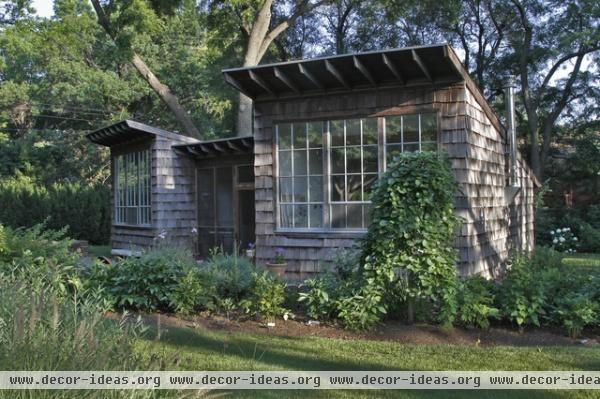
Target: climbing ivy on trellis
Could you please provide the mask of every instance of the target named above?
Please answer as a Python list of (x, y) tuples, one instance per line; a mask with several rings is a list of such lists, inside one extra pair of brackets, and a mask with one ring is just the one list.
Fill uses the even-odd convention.
[(361, 269), (365, 284), (389, 292), (393, 287), (409, 304), (416, 300), (430, 301), (435, 308), (438, 320), (445, 325), (452, 324), (456, 311), (456, 288), (458, 282), (456, 268), (457, 254), (452, 245), (459, 220), (454, 213), (454, 194), (457, 188), (449, 163), (441, 154), (433, 152), (404, 153), (394, 159), (376, 184), (372, 198), (371, 225), (363, 243)]

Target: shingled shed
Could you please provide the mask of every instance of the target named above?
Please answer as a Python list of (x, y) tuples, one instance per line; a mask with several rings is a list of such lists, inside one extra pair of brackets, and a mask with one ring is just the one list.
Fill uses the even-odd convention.
[(225, 80), (254, 101), (254, 132), (249, 136), (207, 141), (199, 141), (127, 120), (89, 134), (91, 141), (111, 147), (113, 164), (113, 248), (149, 247), (161, 232), (194, 245), (201, 257), (213, 246), (222, 246), (227, 252), (255, 241), (257, 264), (265, 264), (274, 258), (276, 248), (282, 247), (288, 264), (287, 275), (290, 279), (303, 278), (328, 268), (339, 250), (353, 245), (369, 228), (370, 189), (393, 155), (407, 151), (446, 151), (461, 190), (456, 195), (456, 213), (465, 220), (456, 238), (461, 274), (480, 273), (493, 278), (516, 249), (532, 250), (534, 243), (534, 189), (536, 181), (527, 165), (518, 155), (498, 119), (449, 46), (435, 45), (344, 55), (224, 70)]
[(509, 145), (502, 125), (450, 47), (444, 44), (337, 56), (224, 70), (225, 80), (254, 100), (254, 154), (257, 258), (260, 263), (273, 259), (275, 247), (284, 247), (288, 265), (288, 272), (301, 277), (322, 270), (340, 248), (350, 247), (368, 228), (369, 189), (376, 177), (383, 172), (390, 157), (401, 151), (440, 150), (448, 152), (460, 190), (456, 198), (456, 211), (465, 221), (455, 242), (460, 254), (459, 269), (462, 274), (480, 273), (493, 277), (504, 264), (513, 249), (532, 249), (534, 242), (533, 175), (521, 157), (515, 161), (516, 178), (509, 182)]

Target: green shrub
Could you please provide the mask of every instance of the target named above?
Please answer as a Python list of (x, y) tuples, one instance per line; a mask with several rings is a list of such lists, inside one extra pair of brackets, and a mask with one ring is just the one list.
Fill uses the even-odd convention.
[(472, 276), (465, 279), (459, 284), (458, 295), (458, 316), (461, 324), (468, 326), (474, 326), (483, 329), (488, 329), (490, 325), (490, 319), (497, 319), (500, 314), (499, 309), (493, 306), (495, 298), (493, 291), (493, 284), (480, 276)]
[(600, 316), (600, 305), (593, 297), (593, 293), (589, 291), (572, 292), (563, 297), (556, 298), (557, 303), (556, 312), (557, 318), (562, 326), (566, 328), (570, 336), (574, 338), (578, 337), (582, 331), (584, 327), (598, 323)]
[[(185, 274), (190, 268), (195, 266), (195, 262), (191, 254), (178, 248), (163, 248), (143, 254), (140, 258), (131, 257), (120, 260), (110, 265), (97, 263), (93, 265), (87, 278), (87, 287), (99, 287), (107, 298), (117, 307), (145, 310), (170, 310), (173, 303), (174, 298), (182, 298), (178, 287), (181, 279), (185, 279)], [(183, 308), (189, 310), (189, 300), (182, 303)]]
[(210, 274), (217, 291), (217, 295), (221, 298), (231, 298), (239, 300), (248, 294), (252, 281), (252, 274), (256, 268), (249, 259), (232, 254), (233, 255), (224, 254), (214, 249), (209, 259), (202, 264), (201, 268), (205, 273)]
[(24, 227), (31, 227), (44, 222), (48, 229), (59, 230), (68, 225), (68, 234), (75, 239), (84, 239), (96, 244), (103, 244), (108, 243), (110, 236), (110, 190), (108, 186), (99, 184), (90, 185), (71, 183), (63, 183), (46, 186), (39, 184), (28, 178), (20, 176), (15, 178), (0, 180), (0, 222), (13, 228)]
[(285, 299), (285, 282), (281, 281), (267, 271), (253, 272), (249, 296), (241, 302), (241, 306), (246, 309), (247, 312), (265, 319), (268, 322), (273, 321), (276, 317), (284, 315), (287, 311), (283, 306)]
[(305, 280), (299, 288), (307, 290), (304, 292), (300, 292), (298, 299), (305, 307), (307, 316), (317, 320), (329, 319), (335, 311), (336, 287), (341, 282), (331, 274), (326, 274), (325, 276), (312, 279)]
[[(456, 311), (456, 290), (457, 282), (456, 265), (457, 255), (453, 245), (454, 236), (458, 221), (454, 213), (454, 194), (457, 188), (449, 163), (434, 152), (404, 153), (394, 159), (388, 169), (377, 181), (372, 198), (371, 224), (362, 246), (362, 273), (366, 284), (375, 287), (372, 291), (379, 292), (382, 299), (381, 308), (385, 310), (391, 286), (402, 287), (399, 291), (409, 303), (422, 299), (429, 300), (439, 322), (448, 325), (453, 322)], [(372, 310), (381, 306), (370, 306)]]
[(600, 228), (595, 227), (588, 223), (582, 223), (579, 229), (579, 237), (580, 241), (579, 246), (579, 250), (583, 252), (587, 252), (600, 253)]
[(526, 325), (531, 324), (540, 327), (540, 317), (546, 313), (544, 307), (547, 301), (546, 283), (540, 274), (542, 271), (532, 266), (531, 254), (518, 253), (513, 257), (510, 268), (499, 289), (499, 298), (503, 315), (509, 321), (515, 323), (521, 328)]
[(189, 314), (203, 310), (215, 310), (217, 306), (217, 292), (212, 275), (201, 271), (198, 267), (192, 266), (185, 266), (180, 277), (177, 280), (173, 290), (169, 295), (169, 307), (178, 313)]
[(80, 288), (81, 284), (76, 268), (76, 263), (80, 255), (70, 251), (71, 240), (65, 237), (65, 230), (60, 231), (44, 230), (44, 225), (38, 225), (28, 229), (22, 228), (14, 229), (2, 227), (3, 246), (0, 252), (0, 275), (6, 280), (29, 286), (32, 290), (51, 289), (56, 293), (63, 295), (69, 294)]
[(357, 331), (370, 329), (378, 323), (383, 315), (387, 313), (386, 307), (382, 305), (382, 297), (383, 293), (381, 288), (370, 285), (366, 285), (358, 288), (351, 283), (347, 283), (341, 288), (342, 293), (336, 301), (335, 306), (337, 312), (336, 316), (346, 328)]

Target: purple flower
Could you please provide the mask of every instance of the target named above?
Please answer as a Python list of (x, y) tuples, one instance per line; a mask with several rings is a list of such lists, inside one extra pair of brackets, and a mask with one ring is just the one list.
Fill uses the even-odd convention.
[(255, 249), (256, 245), (254, 243), (250, 242), (249, 244), (248, 242), (248, 249), (251, 250)]
[(158, 238), (163, 239), (165, 239), (167, 236), (167, 231), (163, 229), (158, 236)]
[(277, 247), (275, 250), (275, 254), (279, 256), (282, 256), (284, 254), (285, 250), (281, 247)]
[(198, 231), (196, 227), (195, 227), (191, 229), (191, 234), (193, 235), (197, 235), (198, 233)]

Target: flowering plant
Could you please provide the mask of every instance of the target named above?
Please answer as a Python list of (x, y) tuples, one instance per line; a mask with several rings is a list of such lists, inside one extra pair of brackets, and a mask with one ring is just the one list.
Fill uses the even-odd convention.
[(578, 245), (578, 239), (571, 231), (570, 227), (563, 227), (565, 228), (560, 228), (550, 231), (550, 233), (552, 240), (552, 248), (560, 252), (568, 253), (572, 253), (576, 252), (576, 248)]
[(274, 263), (277, 264), (281, 264), (285, 263), (284, 252), (285, 252), (283, 248), (279, 247), (275, 249), (275, 254)]
[(248, 244), (248, 250), (254, 250), (256, 246), (254, 243), (250, 242)]

